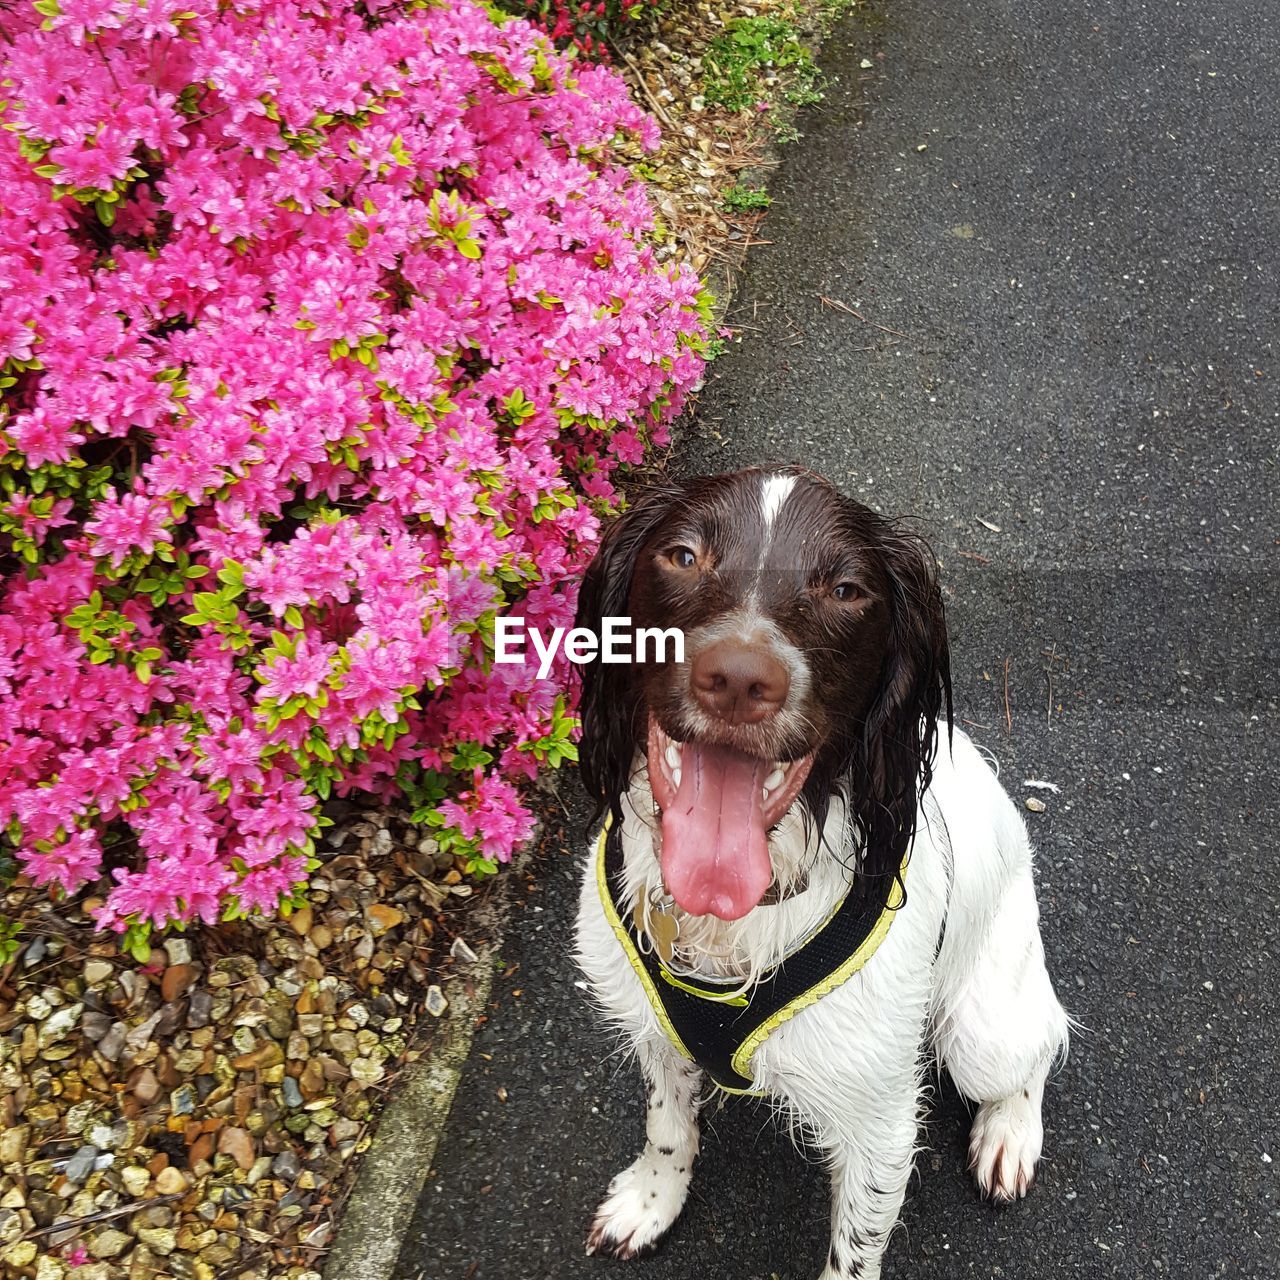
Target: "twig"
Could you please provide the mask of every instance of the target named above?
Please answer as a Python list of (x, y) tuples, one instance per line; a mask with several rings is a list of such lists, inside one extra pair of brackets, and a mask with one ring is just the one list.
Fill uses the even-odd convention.
[(1011, 734), (1012, 730), (1012, 723), (1009, 690), (1009, 680), (1010, 658), (1006, 657), (1004, 664), (1004, 703), (1007, 732)]
[(56, 1222), (46, 1227), (32, 1229), (24, 1234), (23, 1239), (29, 1239), (54, 1232), (67, 1231), (75, 1231), (87, 1225), (139, 1212), (151, 1207), (166, 1204), (183, 1197), (189, 1193), (185, 1191), (153, 1198), (141, 1202), (135, 1202), (74, 1219)]
[(827, 306), (850, 315), (857, 319), (861, 322), (891, 335), (906, 338), (907, 334), (903, 332), (883, 325), (868, 319), (858, 311), (839, 300), (830, 298), (823, 295), (818, 295), (822, 303)]
[(676, 125), (650, 87), (639, 66), (630, 53), (624, 51), (621, 56), (631, 69), (655, 112), (668, 128), (675, 130)]

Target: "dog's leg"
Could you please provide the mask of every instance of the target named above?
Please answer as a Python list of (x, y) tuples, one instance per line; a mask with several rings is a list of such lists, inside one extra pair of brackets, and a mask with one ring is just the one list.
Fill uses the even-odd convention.
[(1043, 1142), (1041, 1108), (1044, 1085), (1050, 1064), (1046, 1059), (1021, 1091), (1011, 1096), (982, 1102), (972, 1125), (970, 1141), (970, 1167), (982, 1192), (998, 1202), (1010, 1202), (1025, 1195), (1033, 1181)]
[(949, 993), (938, 1015), (936, 1035), (939, 1052), (960, 1092), (980, 1105), (971, 1130), (970, 1164), (982, 1193), (1004, 1203), (1024, 1196), (1033, 1182), (1043, 1143), (1041, 1108), (1045, 1082), (1055, 1056), (1065, 1053), (1070, 1020), (1059, 1004), (1046, 968), (1028, 849), (1023, 865), (1007, 887), (977, 952), (970, 975), (960, 990)]
[(596, 1214), (587, 1242), (587, 1253), (605, 1253), (628, 1260), (652, 1250), (676, 1220), (684, 1204), (698, 1147), (697, 1115), (703, 1074), (663, 1037), (640, 1042), (637, 1051), (649, 1089), (645, 1149), (636, 1161), (614, 1178)]
[(829, 1155), (832, 1183), (831, 1239), (826, 1266), (819, 1280), (879, 1280), (883, 1254), (901, 1208), (912, 1167), (918, 1129), (919, 1090), (911, 1087), (886, 1091), (879, 1105), (868, 1109), (864, 1098), (849, 1113), (862, 1118), (841, 1123), (837, 1131), (817, 1134)]

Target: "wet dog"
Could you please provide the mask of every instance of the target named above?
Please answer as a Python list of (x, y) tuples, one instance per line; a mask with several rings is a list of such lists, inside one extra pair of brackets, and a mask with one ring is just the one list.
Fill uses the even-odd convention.
[(980, 1190), (999, 1201), (1025, 1195), (1042, 1148), (1041, 1100), (1050, 1066), (1066, 1050), (1069, 1026), (1044, 964), (1029, 840), (1020, 815), (971, 741), (952, 729), (948, 643), (934, 557), (921, 541), (806, 471), (776, 468), (698, 479), (647, 494), (610, 528), (581, 588), (578, 625), (597, 630), (605, 617), (630, 616), (633, 626), (683, 629), (684, 659), (640, 666), (594, 664), (583, 668), (581, 774), (606, 823), (583, 876), (576, 954), (600, 1008), (636, 1055), (649, 1089), (644, 1152), (612, 1181), (589, 1232), (588, 1250), (633, 1258), (654, 1246), (675, 1221), (686, 1198), (698, 1145), (697, 1111), (710, 1083), (762, 1093), (828, 1160), (834, 1194), (826, 1279), (875, 1279), (902, 1202), (916, 1147), (924, 1074), (931, 1058), (945, 1066), (959, 1090), (978, 1105), (970, 1141), (971, 1164)]

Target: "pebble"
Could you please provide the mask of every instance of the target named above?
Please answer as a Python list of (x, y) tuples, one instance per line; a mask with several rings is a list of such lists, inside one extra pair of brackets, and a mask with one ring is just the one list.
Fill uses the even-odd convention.
[(309, 1099), (313, 1099), (317, 1097), (323, 1088), (325, 1083), (323, 1066), (318, 1058), (313, 1057), (307, 1062), (299, 1079), (299, 1085), (304, 1096)]
[(161, 1170), (155, 1177), (155, 1190), (158, 1195), (165, 1196), (179, 1194), (187, 1189), (188, 1181), (186, 1174), (182, 1171), (169, 1165)]
[(16, 1268), (28, 1267), (35, 1258), (37, 1251), (37, 1247), (34, 1241), (26, 1240), (16, 1242), (5, 1249), (3, 1256), (4, 1262)]
[(331, 1134), (335, 1141), (342, 1141), (352, 1138), (357, 1137), (363, 1127), (359, 1121), (347, 1118), (340, 1118), (334, 1122), (331, 1128)]
[(349, 1059), (355, 1056), (358, 1050), (357, 1040), (352, 1032), (345, 1031), (335, 1031), (330, 1037), (330, 1046), (345, 1058)]
[(194, 1087), (189, 1084), (184, 1084), (172, 1092), (170, 1096), (170, 1105), (174, 1115), (185, 1115), (193, 1113), (195, 1109), (196, 1099)]
[(140, 1166), (132, 1165), (124, 1167), (120, 1172), (121, 1179), (125, 1189), (130, 1196), (141, 1199), (146, 1193), (151, 1181), (151, 1173), (145, 1168)]
[(117, 1021), (112, 1023), (111, 1027), (104, 1037), (97, 1043), (97, 1050), (108, 1062), (115, 1063), (120, 1057), (125, 1045), (127, 1029), (124, 1023)]
[(231, 1156), (242, 1170), (248, 1171), (253, 1167), (256, 1156), (254, 1141), (247, 1129), (230, 1126), (222, 1129), (219, 1135), (217, 1146), (218, 1153)]
[(88, 1010), (83, 1015), (81, 1021), (81, 1029), (86, 1038), (96, 1043), (106, 1036), (112, 1025), (110, 1015), (98, 1011)]
[(45, 1047), (64, 1038), (75, 1026), (79, 1021), (84, 1008), (83, 1004), (77, 1003), (62, 1008), (51, 1014), (43, 1023), (39, 1032), (39, 1045)]
[(132, 1246), (133, 1238), (124, 1232), (114, 1228), (109, 1227), (100, 1231), (89, 1240), (89, 1251), (96, 1259), (107, 1259), (116, 1257)]
[(232, 1065), (237, 1071), (261, 1069), (276, 1066), (284, 1062), (284, 1054), (279, 1044), (272, 1040), (264, 1040), (250, 1052), (242, 1054), (233, 1060)]
[(435, 1017), (441, 1017), (448, 1008), (448, 1003), (438, 985), (433, 984), (428, 987), (426, 1006), (428, 1013)]
[(160, 1083), (154, 1071), (149, 1067), (144, 1067), (132, 1085), (132, 1093), (144, 1106), (154, 1102), (160, 1091)]
[(296, 1079), (286, 1075), (282, 1082), (282, 1095), (286, 1105), (292, 1108), (302, 1107), (304, 1100), (300, 1088)]
[(161, 988), (162, 999), (167, 1002), (172, 1002), (185, 993), (197, 976), (195, 967), (189, 964), (171, 964), (165, 971), (162, 979)]
[(1031, 796), (1026, 798), (1024, 803), (1027, 810), (1037, 813), (1042, 813), (1046, 811), (1046, 803), (1037, 797)]
[(378, 1063), (366, 1058), (356, 1058), (351, 1062), (349, 1067), (353, 1079), (365, 1086), (371, 1086), (381, 1081), (385, 1074), (384, 1068)]
[(381, 903), (373, 903), (366, 910), (366, 917), (369, 922), (371, 930), (374, 936), (380, 936), (403, 923), (406, 917), (402, 911), (397, 908)]
[(107, 981), (114, 974), (114, 966), (106, 960), (94, 958), (86, 961), (83, 971), (84, 980), (90, 987), (99, 985)]
[(176, 1249), (176, 1233), (172, 1228), (164, 1227), (138, 1228), (137, 1235), (139, 1240), (149, 1248), (152, 1252), (161, 1256), (168, 1256)]
[(27, 1149), (31, 1126), (24, 1124), (10, 1127), (0, 1132), (0, 1166), (18, 1165)]
[(189, 1000), (186, 1021), (187, 1028), (195, 1029), (206, 1026), (210, 1021), (213, 1002), (213, 997), (211, 993), (201, 988), (193, 991)]
[(64, 1172), (68, 1180), (76, 1184), (84, 1182), (93, 1170), (94, 1164), (99, 1154), (97, 1149), (91, 1145), (84, 1145), (77, 1149), (75, 1153), (68, 1159)]
[(23, 1232), (23, 1223), (20, 1215), (12, 1209), (0, 1208), (0, 1246), (7, 1246), (18, 1240)]

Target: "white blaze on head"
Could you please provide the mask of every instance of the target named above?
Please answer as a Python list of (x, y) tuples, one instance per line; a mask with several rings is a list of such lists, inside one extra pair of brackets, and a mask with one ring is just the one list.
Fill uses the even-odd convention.
[(765, 477), (762, 489), (761, 507), (766, 541), (771, 537), (774, 523), (778, 514), (787, 500), (795, 483), (795, 477), (787, 475), (770, 475)]
[(773, 539), (774, 528), (777, 517), (788, 499), (795, 484), (795, 476), (775, 474), (764, 476), (761, 494), (762, 537), (758, 571), (762, 571)]

